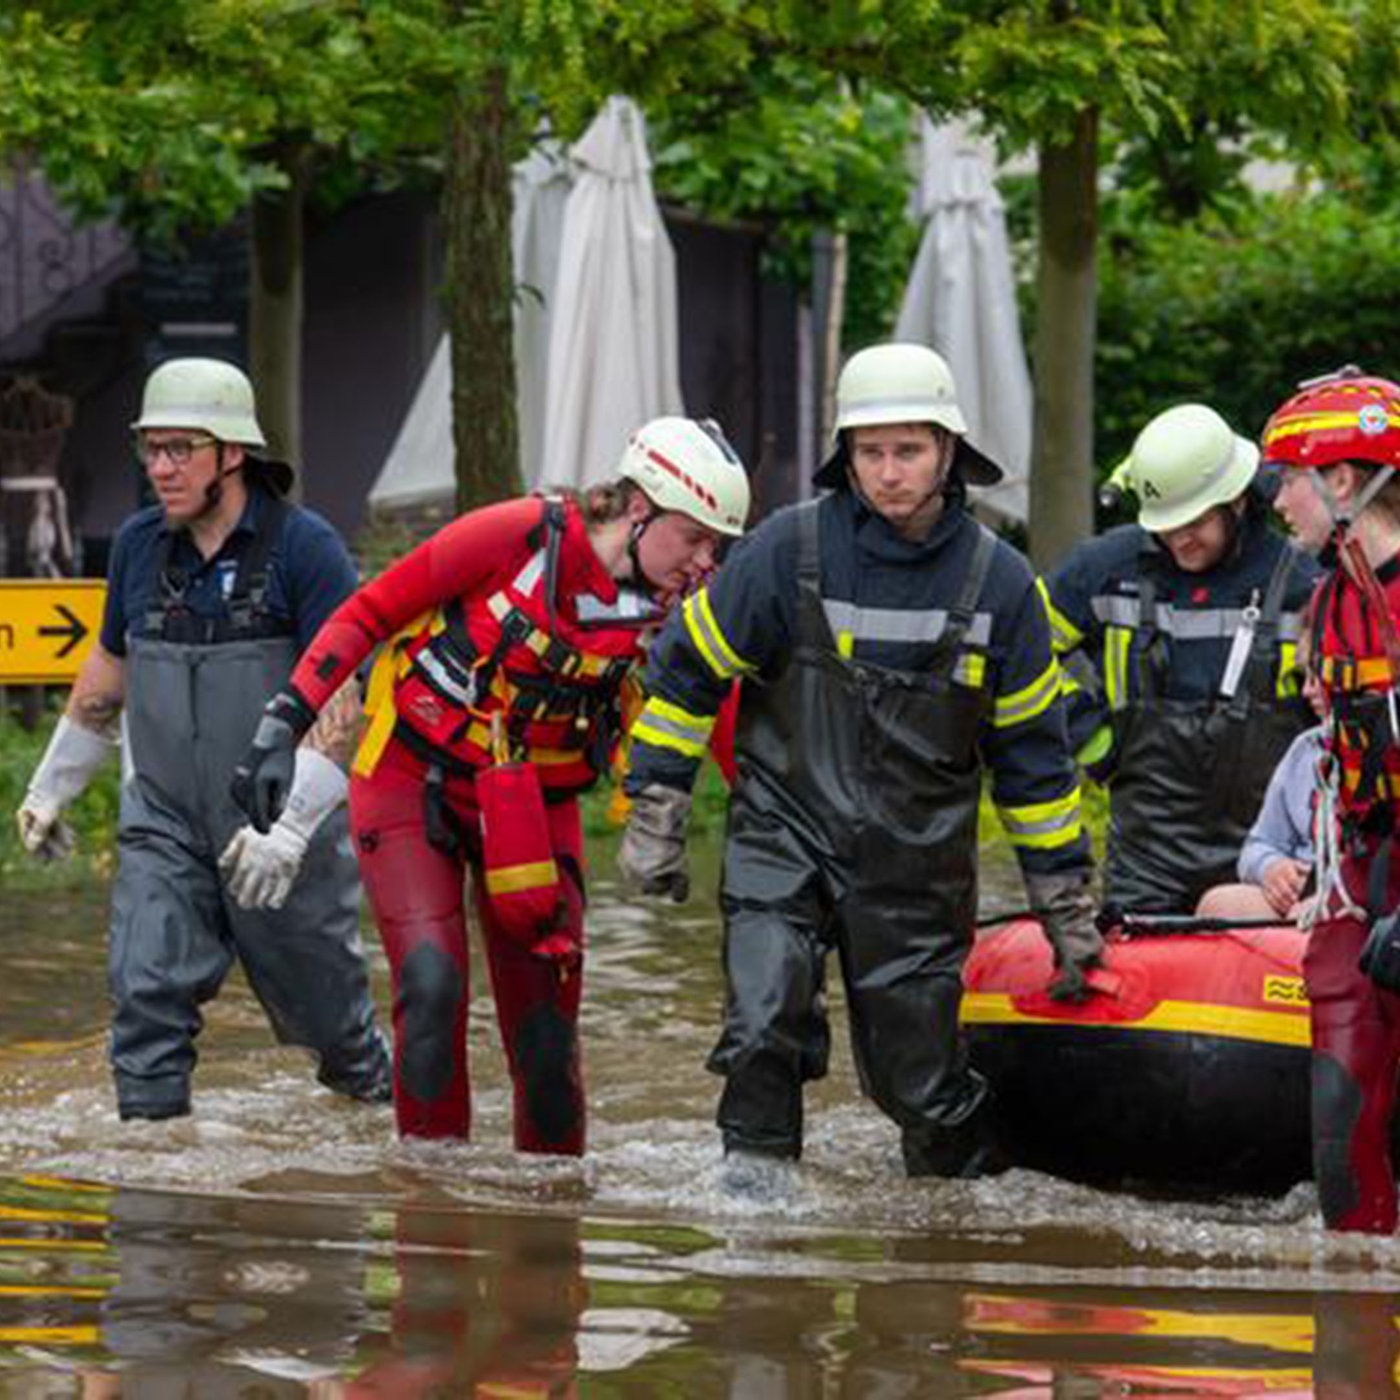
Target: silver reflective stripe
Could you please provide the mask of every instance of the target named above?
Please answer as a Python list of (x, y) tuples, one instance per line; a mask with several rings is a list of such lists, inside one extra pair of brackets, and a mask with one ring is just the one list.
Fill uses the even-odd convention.
[(648, 598), (635, 590), (620, 590), (616, 603), (606, 603), (593, 594), (581, 594), (576, 597), (577, 615), (580, 623), (593, 624), (616, 620), (635, 621), (653, 616), (659, 611)]
[[(1222, 608), (1179, 609), (1169, 604), (1159, 603), (1156, 607), (1156, 625), (1159, 630), (1174, 638), (1182, 640), (1205, 640), (1232, 637), (1238, 632), (1245, 620), (1246, 607)], [(1104, 624), (1137, 630), (1139, 626), (1140, 599), (1120, 596), (1100, 596), (1094, 598), (1091, 605), (1095, 616)], [(1298, 614), (1289, 614), (1280, 619), (1280, 635), (1285, 637), (1296, 636), (1298, 631)]]
[[(833, 635), (849, 634), (856, 641), (923, 643), (936, 642), (946, 630), (948, 614), (942, 609), (902, 610), (875, 608), (860, 608), (847, 602), (823, 598), (823, 607)], [(963, 636), (968, 644), (986, 647), (990, 642), (991, 614), (977, 611)]]
[(423, 647), (414, 658), (414, 664), (426, 674), (440, 691), (458, 703), (466, 705), (475, 704), (476, 698), (475, 676), (471, 685), (464, 686), (445, 668), (440, 660), (429, 647)]
[(1004, 828), (1010, 836), (1028, 837), (1050, 835), (1072, 828), (1083, 819), (1079, 808), (1075, 806), (1060, 812), (1034, 820), (1019, 819), (1007, 808), (998, 808), (998, 814)]
[(545, 565), (545, 550), (538, 550), (518, 573), (511, 586), (524, 595), (529, 595), (540, 581)]

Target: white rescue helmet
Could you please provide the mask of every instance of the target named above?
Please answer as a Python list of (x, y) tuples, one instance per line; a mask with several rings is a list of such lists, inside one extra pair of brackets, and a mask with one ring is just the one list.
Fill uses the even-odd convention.
[(725, 536), (742, 535), (750, 507), (749, 478), (739, 457), (713, 420), (699, 420), (667, 415), (651, 420), (631, 434), (616, 473), (640, 487), (659, 511), (676, 511)]
[(132, 425), (132, 429), (171, 428), (199, 429), (221, 441), (260, 449), (266, 446), (265, 437), (257, 420), (253, 388), (246, 375), (232, 363), (212, 358), (191, 357), (168, 360), (156, 368), (146, 380), (140, 416)]
[[(266, 448), (266, 439), (257, 418), (253, 386), (245, 373), (232, 363), (212, 357), (184, 357), (165, 361), (149, 374), (144, 387), (140, 416), (130, 425), (135, 432), (151, 429), (199, 429), (221, 442), (240, 445), (256, 452)], [(290, 464), (260, 456), (256, 460), (271, 488), (285, 496), (292, 488), (295, 474)]]
[(1261, 454), (1253, 443), (1235, 433), (1219, 413), (1204, 404), (1191, 403), (1174, 406), (1155, 416), (1140, 432), (1120, 473), (1139, 500), (1138, 523), (1152, 533), (1168, 532), (1195, 521), (1213, 507), (1228, 504), (1244, 493), (1256, 475)]
[(993, 485), (1004, 477), (1001, 468), (967, 440), (967, 422), (959, 406), (952, 372), (944, 359), (930, 347), (910, 342), (894, 342), (867, 347), (853, 355), (843, 368), (837, 382), (834, 453), (814, 477), (820, 486), (838, 487), (844, 483), (849, 456), (842, 432), (855, 427), (909, 423), (927, 423), (943, 427), (957, 438), (954, 462), (970, 484)]

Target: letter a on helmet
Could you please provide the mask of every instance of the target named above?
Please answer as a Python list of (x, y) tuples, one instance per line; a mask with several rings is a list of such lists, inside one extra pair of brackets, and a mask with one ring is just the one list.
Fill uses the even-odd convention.
[(1213, 508), (1236, 499), (1248, 488), (1258, 469), (1259, 452), (1251, 442), (1235, 433), (1220, 414), (1203, 404), (1180, 404), (1157, 415), (1140, 431), (1121, 473), (1139, 500), (1138, 522), (1148, 532), (1167, 532), (1188, 524)]

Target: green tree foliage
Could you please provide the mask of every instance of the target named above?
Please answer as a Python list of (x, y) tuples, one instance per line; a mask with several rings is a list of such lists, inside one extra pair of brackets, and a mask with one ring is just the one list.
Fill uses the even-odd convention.
[(1191, 224), (1137, 222), (1131, 243), (1120, 239), (1101, 264), (1102, 289), (1097, 367), (1101, 476), (1125, 454), (1146, 419), (1170, 404), (1192, 399), (1210, 401), (1244, 435), (1257, 438), (1267, 416), (1300, 380), (1352, 362), (1379, 373), (1400, 377), (1400, 350), (1394, 331), (1400, 320), (1400, 212), (1371, 210), (1362, 201), (1333, 192), (1260, 196), (1250, 202), (1248, 216), (1230, 220), (1211, 215)]
[(852, 264), (844, 330), (847, 343), (860, 344), (887, 335), (916, 250), (918, 231), (905, 213), (913, 178), (906, 160), (915, 114), (907, 100), (875, 89), (857, 97), (836, 77), (790, 59), (757, 60), (738, 82), (717, 90), (692, 89), (648, 103), (658, 193), (716, 220), (759, 223), (769, 234), (768, 270), (806, 292), (811, 286), (813, 245), (818, 236), (840, 231), (849, 235)]

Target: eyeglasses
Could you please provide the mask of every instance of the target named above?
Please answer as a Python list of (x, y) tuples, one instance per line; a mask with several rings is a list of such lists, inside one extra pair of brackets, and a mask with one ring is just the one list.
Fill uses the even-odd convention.
[(196, 452), (205, 447), (214, 445), (217, 440), (208, 436), (166, 439), (161, 441), (151, 441), (137, 436), (134, 445), (136, 454), (142, 465), (149, 468), (164, 454), (173, 466), (180, 467), (187, 466)]

